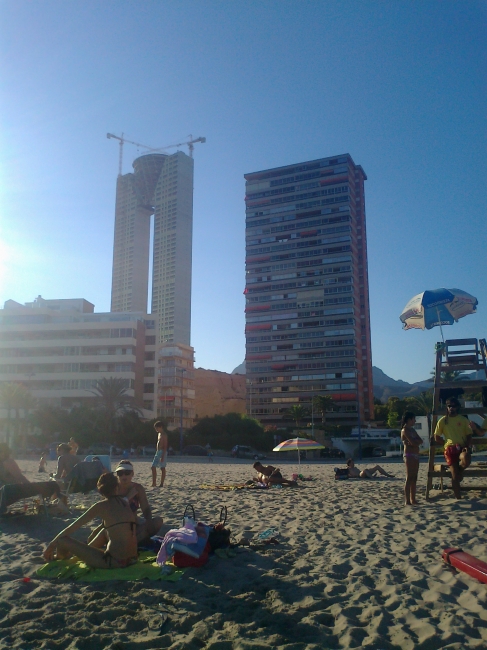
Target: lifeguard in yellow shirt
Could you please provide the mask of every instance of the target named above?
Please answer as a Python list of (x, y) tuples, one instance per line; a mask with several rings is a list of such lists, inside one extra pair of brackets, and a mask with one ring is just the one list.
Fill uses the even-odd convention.
[(447, 415), (442, 417), (438, 422), (434, 433), (435, 437), (435, 441), (439, 444), (444, 444), (444, 457), (450, 469), (452, 477), (452, 487), (454, 494), (457, 499), (461, 499), (460, 484), (463, 478), (463, 472), (471, 463), (471, 453), (470, 442), (472, 434), (468, 419), (463, 416), (459, 415), (460, 403), (456, 398), (452, 397), (446, 401)]

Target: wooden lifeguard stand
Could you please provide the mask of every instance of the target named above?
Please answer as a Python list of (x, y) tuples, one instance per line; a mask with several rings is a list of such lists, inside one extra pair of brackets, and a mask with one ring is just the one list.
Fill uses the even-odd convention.
[[(462, 414), (477, 413), (487, 418), (487, 344), (485, 339), (452, 339), (437, 344), (434, 386), (432, 420), (429, 456), (428, 476), (425, 499), (429, 500), (434, 478), (440, 478), (441, 493), (444, 489), (443, 478), (451, 478), (450, 470), (446, 464), (435, 464), (435, 452), (436, 448), (434, 434), (438, 418), (447, 413), (443, 403), (450, 397), (456, 396), (470, 392), (482, 392), (482, 407), (468, 408), (462, 408)], [(481, 378), (470, 380), (442, 381), (442, 374), (449, 371), (480, 371)], [(487, 477), (487, 467), (472, 464), (469, 468), (464, 471), (464, 477)], [(487, 444), (487, 437), (472, 437), (472, 444)], [(462, 485), (462, 490), (473, 489), (487, 489), (487, 485), (466, 487)]]

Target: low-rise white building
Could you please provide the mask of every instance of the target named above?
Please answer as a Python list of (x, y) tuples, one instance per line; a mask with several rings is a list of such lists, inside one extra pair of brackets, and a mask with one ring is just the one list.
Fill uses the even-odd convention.
[(0, 313), (0, 382), (20, 382), (29, 390), (39, 403), (68, 408), (91, 403), (94, 398), (92, 391), (100, 379), (115, 377), (125, 380), (128, 395), (148, 419), (157, 416), (156, 366), (156, 344), (157, 318), (150, 314), (123, 312), (94, 313), (94, 305), (83, 299), (45, 300), (40, 296), (32, 302), (23, 305), (8, 299)]

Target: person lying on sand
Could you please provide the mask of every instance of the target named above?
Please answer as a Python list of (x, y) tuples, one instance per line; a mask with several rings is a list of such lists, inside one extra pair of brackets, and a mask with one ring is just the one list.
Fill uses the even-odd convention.
[(353, 459), (347, 459), (348, 476), (351, 478), (364, 478), (369, 479), (374, 478), (376, 473), (378, 473), (384, 476), (392, 478), (394, 476), (386, 472), (383, 468), (376, 464), (374, 467), (361, 470), (355, 466)]
[(253, 465), (254, 469), (258, 472), (257, 478), (252, 480), (255, 482), (260, 482), (266, 485), (276, 485), (278, 484), (283, 485), (296, 486), (298, 482), (289, 480), (283, 478), (279, 469), (269, 465), (266, 466), (257, 461)]
[[(118, 495), (119, 484), (116, 476), (110, 472), (100, 475), (97, 486), (99, 493), (105, 498), (92, 506), (74, 522), (59, 533), (50, 543), (43, 552), (43, 556), (46, 561), (57, 559), (64, 559), (75, 556), (91, 567), (107, 569), (118, 568), (124, 568), (137, 562), (137, 544), (135, 515), (125, 499)], [(98, 548), (75, 540), (70, 535), (95, 518), (101, 518), (106, 536), (107, 544), (105, 549)]]
[(30, 482), (23, 474), (14, 459), (12, 458), (10, 449), (6, 443), (0, 443), (0, 487), (0, 514), (5, 514), (8, 506), (22, 499), (40, 495), (45, 498), (49, 498), (55, 495), (57, 498), (61, 498), (60, 489), (59, 485), (54, 481)]
[[(138, 483), (133, 481), (134, 473), (134, 468), (132, 464), (129, 460), (121, 460), (114, 473), (117, 477), (118, 483), (118, 496), (122, 497), (126, 499), (130, 508), (135, 515), (140, 507), (142, 512), (143, 518), (136, 517), (136, 535), (138, 543), (141, 543), (157, 533), (163, 524), (163, 519), (160, 517), (152, 517), (152, 513), (144, 487)], [(101, 524), (90, 536), (88, 542), (95, 547), (103, 547), (106, 543), (106, 531)]]

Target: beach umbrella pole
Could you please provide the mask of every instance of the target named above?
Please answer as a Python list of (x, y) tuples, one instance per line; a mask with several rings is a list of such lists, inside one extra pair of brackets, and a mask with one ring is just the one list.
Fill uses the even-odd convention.
[(437, 306), (436, 308), (438, 320), (438, 323), (439, 325), (442, 338), (443, 344), (445, 341), (443, 331), (441, 323), (441, 321), (439, 311)]

